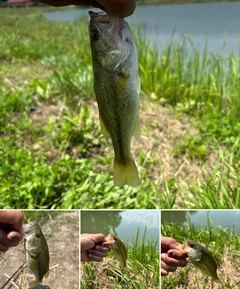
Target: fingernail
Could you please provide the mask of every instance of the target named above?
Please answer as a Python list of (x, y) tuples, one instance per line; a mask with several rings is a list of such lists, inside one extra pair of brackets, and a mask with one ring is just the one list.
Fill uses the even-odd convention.
[(88, 254), (89, 259), (91, 260), (93, 256), (92, 254)]

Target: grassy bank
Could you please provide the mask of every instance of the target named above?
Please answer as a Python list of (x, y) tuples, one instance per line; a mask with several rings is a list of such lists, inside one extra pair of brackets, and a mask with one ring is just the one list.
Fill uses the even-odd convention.
[[(187, 39), (182, 43), (169, 43), (159, 56), (154, 47), (148, 43), (136, 27), (132, 29), (138, 47), (140, 76), (142, 85), (141, 100), (142, 142), (140, 147), (133, 142), (133, 151), (140, 174), (142, 183), (139, 188), (118, 188), (113, 186), (112, 175), (113, 149), (105, 143), (99, 128), (97, 108), (93, 91), (93, 81), (87, 21), (81, 20), (74, 23), (64, 23), (50, 22), (34, 9), (0, 9), (0, 101), (1, 105), (0, 116), (0, 207), (45, 208), (175, 208), (183, 207), (200, 208), (239, 208), (240, 188), (239, 166), (240, 162), (239, 144), (240, 138), (239, 113), (240, 109), (239, 86), (239, 58), (233, 54), (226, 57), (210, 54), (206, 48), (202, 56)], [(29, 12), (34, 15), (30, 17), (25, 17)]]
[[(165, 222), (161, 224), (161, 235), (175, 238), (179, 243), (183, 243), (184, 239), (189, 239), (201, 244), (207, 248), (212, 254), (218, 266), (217, 274), (221, 280), (222, 284), (214, 283), (213, 287), (212, 287), (210, 279), (204, 277), (199, 269), (197, 269), (190, 263), (184, 268), (178, 268), (176, 272), (172, 273), (165, 277), (161, 277), (162, 288), (187, 288), (191, 289), (198, 288), (202, 288), (206, 289), (210, 288), (224, 288), (235, 289), (239, 288), (238, 267), (240, 258), (239, 251), (240, 237), (234, 231), (234, 226), (229, 228), (223, 228), (219, 226), (215, 227), (209, 217), (208, 220), (208, 225), (204, 228), (199, 228), (193, 225), (190, 220), (180, 225), (175, 223)], [(227, 211), (223, 212), (227, 214)]]

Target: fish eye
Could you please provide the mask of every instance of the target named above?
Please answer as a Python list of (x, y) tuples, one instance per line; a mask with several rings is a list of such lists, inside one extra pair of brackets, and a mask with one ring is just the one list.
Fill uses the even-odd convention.
[(194, 244), (190, 244), (190, 247), (193, 248), (194, 248)]
[(41, 234), (39, 233), (37, 233), (35, 234), (36, 238), (40, 238), (41, 236)]
[(99, 38), (99, 34), (97, 30), (92, 30), (91, 33), (91, 38), (95, 41), (97, 41)]

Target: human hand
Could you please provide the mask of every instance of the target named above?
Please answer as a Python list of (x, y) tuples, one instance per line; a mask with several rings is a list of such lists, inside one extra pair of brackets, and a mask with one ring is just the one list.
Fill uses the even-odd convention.
[(104, 257), (106, 257), (108, 252), (110, 252), (110, 248), (108, 247), (106, 237), (102, 234), (81, 234), (81, 261), (86, 262), (94, 261), (96, 262), (100, 262), (102, 261)]
[(126, 17), (132, 15), (136, 7), (136, 1), (134, 0), (97, 0), (99, 1), (93, 0), (37, 0), (40, 2), (53, 6), (57, 6), (57, 7), (61, 6), (76, 5), (90, 6), (104, 10), (104, 8), (106, 8), (113, 11), (117, 14), (122, 17)]
[(182, 252), (179, 248), (182, 244), (177, 243), (175, 239), (168, 237), (161, 237), (161, 276), (167, 276), (169, 272), (173, 272), (176, 271), (177, 267), (185, 267), (187, 264), (187, 254)]
[(23, 215), (21, 211), (15, 210), (0, 210), (0, 252), (5, 252), (10, 248), (8, 247), (13, 247), (17, 246), (22, 238), (22, 232), (21, 234), (22, 229)]

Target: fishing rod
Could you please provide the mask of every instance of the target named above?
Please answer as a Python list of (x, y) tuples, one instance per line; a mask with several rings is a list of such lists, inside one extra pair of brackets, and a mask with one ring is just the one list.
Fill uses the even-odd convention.
[[(14, 281), (16, 281), (20, 274), (21, 267), (22, 268), (25, 264), (27, 262), (23, 262), (21, 266), (16, 270), (18, 271), (15, 271), (15, 272), (4, 284), (0, 289), (4, 289), (11, 280), (12, 279), (14, 278)], [(12, 283), (9, 288), (10, 289), (12, 287)]]

